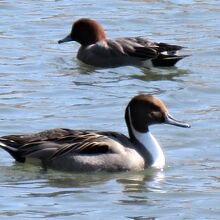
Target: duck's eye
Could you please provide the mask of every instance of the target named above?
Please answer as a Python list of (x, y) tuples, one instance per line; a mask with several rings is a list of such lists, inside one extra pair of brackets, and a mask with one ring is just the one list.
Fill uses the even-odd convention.
[(154, 111), (150, 113), (150, 116), (151, 120), (155, 122), (156, 123), (161, 123), (165, 121), (165, 119), (161, 111)]

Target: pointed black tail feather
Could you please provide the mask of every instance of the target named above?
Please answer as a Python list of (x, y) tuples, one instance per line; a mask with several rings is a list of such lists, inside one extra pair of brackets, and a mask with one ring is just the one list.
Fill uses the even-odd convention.
[(173, 51), (175, 52), (184, 48), (185, 48), (185, 47), (177, 45), (172, 45), (165, 43), (157, 43), (157, 44), (159, 47), (158, 51), (160, 52), (164, 52)]
[(152, 62), (154, 66), (167, 67), (173, 66), (180, 60), (186, 57), (188, 57), (188, 55), (179, 56), (175, 55), (166, 55), (160, 54), (156, 59), (152, 59)]
[(16, 142), (6, 139), (2, 138), (0, 138), (0, 147), (10, 154), (16, 161), (24, 163), (25, 162), (25, 158), (23, 157), (21, 157), (21, 156), (18, 150), (17, 151), (17, 146)]

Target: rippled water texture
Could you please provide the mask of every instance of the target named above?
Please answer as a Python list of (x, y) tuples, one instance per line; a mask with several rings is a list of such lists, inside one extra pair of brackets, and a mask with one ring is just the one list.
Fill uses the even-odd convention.
[[(45, 172), (38, 166), (27, 164), (18, 164), (4, 151), (0, 149), (0, 218), (7, 217), (11, 219), (37, 218), (66, 219), (133, 219), (137, 220), (150, 219), (220, 219), (220, 104), (220, 28), (219, 24), (220, 4), (218, 0), (115, 0), (111, 1), (77, 0), (56, 0), (35, 1), (19, 0), (12, 1), (0, 0), (0, 110), (0, 136), (8, 134), (40, 131), (44, 129), (58, 127), (112, 130), (127, 133), (123, 117), (125, 106), (132, 96), (140, 92), (155, 94), (164, 101), (173, 115), (192, 124), (192, 129), (183, 129), (165, 125), (152, 127), (152, 131), (163, 147), (166, 157), (166, 166), (164, 171), (154, 171), (115, 173), (63, 173), (50, 170)], [(69, 32), (72, 21), (81, 17), (88, 17), (96, 19), (104, 25), (108, 37), (129, 36), (144, 36), (155, 40), (182, 45), (188, 47), (182, 52), (193, 55), (178, 62), (177, 68), (148, 70), (131, 67), (124, 67), (112, 69), (93, 69), (78, 62), (75, 57), (79, 45), (75, 42), (58, 46), (57, 41)]]

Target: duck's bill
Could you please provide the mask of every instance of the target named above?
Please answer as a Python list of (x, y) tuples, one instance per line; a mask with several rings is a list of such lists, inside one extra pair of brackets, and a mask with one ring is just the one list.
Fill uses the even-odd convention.
[(188, 128), (192, 127), (190, 125), (182, 121), (180, 121), (172, 117), (170, 114), (166, 113), (165, 116), (165, 122), (163, 123), (176, 126), (181, 127)]
[(71, 41), (73, 41), (73, 40), (71, 36), (72, 35), (67, 35), (66, 37), (61, 40), (58, 41), (59, 44)]

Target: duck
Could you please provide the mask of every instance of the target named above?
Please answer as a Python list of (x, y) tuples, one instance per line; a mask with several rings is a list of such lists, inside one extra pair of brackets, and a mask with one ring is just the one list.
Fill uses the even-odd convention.
[(185, 47), (163, 43), (159, 43), (151, 41), (142, 37), (125, 37), (113, 39), (107, 39), (105, 32), (102, 26), (95, 20), (87, 18), (81, 18), (74, 22), (72, 26), (71, 32), (63, 39), (58, 41), (59, 44), (71, 41), (77, 41), (81, 46), (78, 51), (77, 56), (78, 60), (86, 64), (94, 67), (107, 68), (125, 66), (136, 66), (149, 68), (156, 67), (169, 67), (173, 66), (180, 60), (189, 55), (182, 55), (180, 56), (175, 53)]
[(134, 170), (139, 171), (150, 167), (162, 170), (165, 165), (165, 157), (161, 147), (156, 139), (149, 130), (149, 126), (157, 124), (168, 124), (189, 129), (190, 125), (182, 121), (176, 120), (168, 111), (164, 103), (158, 98), (149, 94), (142, 93), (133, 97), (128, 104), (125, 110), (125, 120), (128, 130), (129, 137), (121, 133), (112, 131), (84, 130), (74, 130), (67, 128), (56, 128), (43, 131), (37, 133), (9, 135), (0, 137), (0, 147), (6, 151), (18, 162), (23, 163), (37, 159), (45, 169), (50, 168), (56, 170), (75, 172), (88, 171), (130, 171)]

